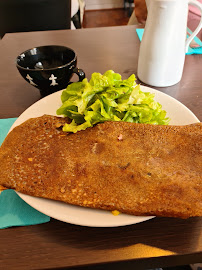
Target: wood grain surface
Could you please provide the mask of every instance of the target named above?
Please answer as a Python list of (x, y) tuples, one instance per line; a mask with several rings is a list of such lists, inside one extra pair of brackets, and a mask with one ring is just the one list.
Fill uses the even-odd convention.
[[(48, 269), (80, 267), (87, 269), (144, 269), (156, 267), (180, 265), (202, 262), (202, 218), (193, 218), (186, 220), (170, 218), (155, 218), (145, 222), (129, 226), (113, 228), (92, 228), (68, 224), (53, 219), (47, 224), (23, 227), (9, 228), (0, 231), (0, 269)], [(17, 55), (25, 50), (37, 46), (54, 44), (63, 45), (73, 48), (78, 56), (78, 66), (85, 70), (86, 75), (89, 79), (92, 72), (104, 72), (110, 68), (119, 73), (125, 78), (137, 71), (138, 53), (140, 44), (135, 31), (135, 26), (114, 27), (76, 30), (68, 30), (7, 34), (0, 42), (0, 118), (17, 117), (27, 108), (35, 102), (40, 99), (39, 91), (24, 80), (18, 72), (15, 66), (15, 59)], [(157, 89), (182, 102), (186, 106), (202, 121), (202, 55), (191, 55), (186, 57), (182, 80), (177, 84), (171, 87)], [(76, 75), (73, 80), (77, 80)]]
[(127, 25), (129, 20), (128, 12), (127, 9), (120, 8), (116, 8), (117, 9), (92, 10), (86, 10), (84, 14), (83, 25), (84, 28), (107, 27), (112, 26), (116, 26)]

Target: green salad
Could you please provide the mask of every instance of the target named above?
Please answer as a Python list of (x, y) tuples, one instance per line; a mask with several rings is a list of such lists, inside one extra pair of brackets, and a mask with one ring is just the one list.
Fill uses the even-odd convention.
[(162, 106), (154, 100), (154, 94), (147, 92), (141, 92), (140, 85), (136, 84), (136, 78), (134, 74), (127, 79), (123, 80), (120, 74), (116, 73), (112, 70), (108, 70), (103, 75), (99, 73), (93, 73), (89, 82), (86, 77), (82, 82), (76, 82), (71, 84), (63, 91), (61, 96), (62, 106), (57, 111), (57, 115), (62, 115), (71, 119), (72, 119), (71, 124), (65, 124), (63, 130), (67, 132), (76, 132), (93, 126), (98, 123), (106, 121), (123, 121), (135, 123), (143, 123), (163, 125), (167, 125), (170, 119), (166, 115), (166, 111), (162, 110)]

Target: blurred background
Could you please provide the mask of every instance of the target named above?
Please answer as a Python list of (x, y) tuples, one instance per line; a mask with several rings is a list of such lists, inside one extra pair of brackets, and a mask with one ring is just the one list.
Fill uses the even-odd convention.
[(134, 1), (132, 0), (85, 0), (85, 14), (83, 24), (83, 28), (100, 27), (114, 26), (127, 25), (129, 21), (129, 20), (134, 8)]
[(6, 33), (19, 32), (36, 31), (51, 30), (70, 29), (75, 30), (80, 28), (103, 27), (112, 26), (127, 25), (130, 17), (133, 11), (134, 4), (134, 0), (0, 0), (0, 37), (2, 38)]

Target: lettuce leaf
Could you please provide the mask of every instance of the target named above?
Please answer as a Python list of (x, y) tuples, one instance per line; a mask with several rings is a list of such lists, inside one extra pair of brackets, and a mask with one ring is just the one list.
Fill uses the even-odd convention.
[(108, 70), (103, 75), (99, 73), (93, 73), (89, 82), (86, 77), (82, 82), (76, 82), (71, 84), (63, 91), (61, 96), (62, 106), (56, 111), (57, 115), (62, 115), (73, 120), (70, 124), (65, 124), (63, 130), (67, 132), (76, 132), (87, 128), (104, 121), (123, 121), (135, 123), (143, 123), (165, 125), (169, 124), (170, 119), (166, 117), (166, 112), (162, 108), (161, 104), (160, 104), (154, 100), (154, 94), (147, 92), (142, 92), (139, 85), (136, 84), (136, 78), (133, 73), (128, 79), (123, 80), (120, 74), (116, 73), (112, 70)]

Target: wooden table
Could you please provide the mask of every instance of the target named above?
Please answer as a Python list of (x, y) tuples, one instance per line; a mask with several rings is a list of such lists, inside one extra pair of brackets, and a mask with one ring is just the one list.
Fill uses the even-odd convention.
[[(79, 267), (89, 267), (87, 269), (141, 269), (179, 265), (202, 262), (202, 218), (192, 218), (185, 220), (170, 218), (155, 218), (145, 222), (129, 226), (112, 228), (92, 228), (68, 224), (52, 219), (48, 224), (5, 229), (0, 231), (0, 269), (47, 269)], [(98, 28), (93, 29), (71, 30), (8, 34), (0, 41), (0, 118), (18, 117), (23, 111), (40, 98), (38, 90), (22, 79), (15, 66), (15, 59), (18, 54), (27, 49), (35, 46), (51, 44), (57, 44), (71, 47), (78, 53), (78, 66), (84, 69), (88, 78), (90, 78), (91, 73), (96, 71), (102, 73), (109, 69), (119, 73), (125, 78), (137, 71), (138, 52), (140, 44), (135, 31), (135, 26), (124, 26), (120, 27)], [(186, 56), (183, 78), (178, 84), (167, 88), (159, 88), (159, 90), (179, 100), (191, 110), (202, 122), (202, 55)]]

